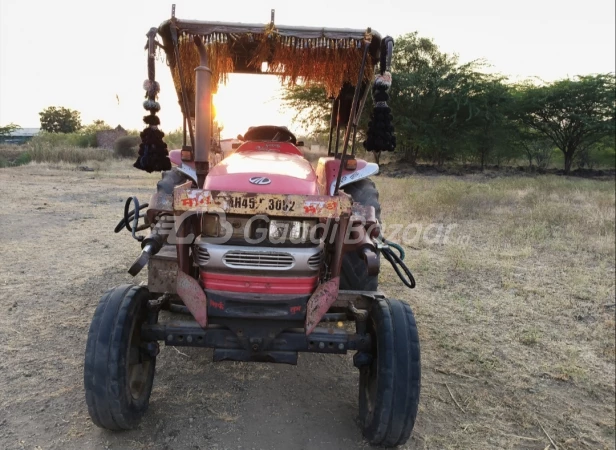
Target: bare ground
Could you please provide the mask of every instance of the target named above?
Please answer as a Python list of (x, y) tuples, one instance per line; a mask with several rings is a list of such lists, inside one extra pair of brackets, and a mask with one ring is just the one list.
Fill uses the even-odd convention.
[[(614, 242), (614, 183), (586, 180), (509, 178), (505, 180), (421, 176), (409, 179), (378, 178), (386, 225), (411, 222), (456, 224), (447, 244), (406, 238), (409, 262), (419, 283), (415, 292), (404, 289), (389, 269), (380, 277), (384, 292), (410, 302), (416, 313), (422, 341), (423, 389), (416, 432), (406, 448), (468, 448), (547, 449), (552, 441), (561, 449), (614, 448)], [(158, 177), (139, 172), (121, 162), (92, 163), (96, 172), (80, 172), (64, 165), (32, 165), (0, 170), (0, 230), (0, 449), (352, 449), (367, 448), (356, 425), (358, 376), (349, 356), (301, 355), (297, 366), (211, 362), (210, 351), (162, 347), (149, 412), (139, 429), (113, 434), (92, 425), (85, 406), (82, 378), (83, 357), (88, 326), (100, 295), (112, 286), (133, 281), (125, 271), (140, 250), (128, 234), (114, 235), (112, 230), (119, 219), (124, 199), (131, 194), (147, 200)]]

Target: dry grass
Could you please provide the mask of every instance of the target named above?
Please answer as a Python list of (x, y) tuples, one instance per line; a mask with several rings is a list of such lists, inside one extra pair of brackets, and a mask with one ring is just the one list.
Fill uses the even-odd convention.
[[(396, 287), (395, 275), (388, 269), (382, 278), (384, 291), (406, 297), (416, 310), (423, 348), (425, 375), (420, 430), (436, 415), (459, 416), (442, 430), (423, 434), (427, 448), (516, 448), (529, 442), (504, 436), (524, 434), (542, 438), (536, 423), (538, 416), (563, 448), (614, 448), (614, 421), (615, 333), (613, 305), (615, 294), (615, 192), (613, 183), (548, 176), (534, 178), (420, 177), (405, 179), (377, 178), (382, 201), (385, 226), (413, 222), (455, 224), (447, 245), (418, 240), (406, 257), (418, 280), (418, 289), (409, 295)], [(439, 383), (443, 378), (465, 382), (456, 395), (467, 414), (461, 415)], [(470, 375), (476, 382), (465, 378), (434, 376), (433, 370)]]
[(44, 163), (55, 163), (62, 162), (74, 164), (82, 164), (88, 161), (106, 161), (114, 158), (113, 152), (107, 149), (91, 148), (69, 147), (55, 147), (48, 145), (31, 145), (27, 151), (31, 157), (32, 161)]
[(37, 141), (33, 141), (23, 145), (0, 145), (0, 160), (5, 161), (0, 167), (7, 166), (23, 165), (31, 161), (41, 163), (58, 163), (81, 164), (93, 161), (108, 161), (114, 158), (114, 154), (111, 150), (95, 148), (85, 148), (74, 146), (56, 146), (49, 142)]
[[(614, 183), (551, 176), (487, 179), (481, 176), (388, 178), (375, 177), (381, 193), (385, 226), (410, 223), (455, 225), (446, 244), (423, 240), (407, 245), (407, 261), (419, 283), (413, 292), (401, 286), (392, 270), (385, 266), (380, 278), (382, 291), (409, 302), (415, 311), (421, 337), (423, 373), (420, 409), (414, 439), (406, 449), (545, 449), (550, 443), (543, 428), (561, 449), (614, 448), (615, 321), (613, 304), (615, 294)], [(11, 257), (0, 260), (0, 306), (5, 312), (0, 318), (0, 369), (7, 382), (0, 382), (0, 448), (33, 448), (55, 442), (56, 448), (175, 448), (216, 447), (295, 448), (310, 441), (306, 448), (367, 448), (354, 421), (357, 408), (357, 373), (349, 357), (302, 355), (298, 367), (211, 363), (211, 353), (200, 349), (161, 348), (152, 403), (140, 429), (120, 434), (103, 433), (90, 423), (83, 401), (82, 364), (87, 329), (98, 297), (109, 287), (131, 281), (125, 271), (138, 253), (138, 245), (127, 236), (111, 233), (120, 216), (124, 197), (133, 194), (147, 200), (160, 176), (133, 170), (127, 161), (114, 160), (88, 163), (96, 172), (78, 172), (71, 163), (32, 163), (26, 166), (0, 170), (0, 189), (7, 204), (2, 214), (4, 246)]]

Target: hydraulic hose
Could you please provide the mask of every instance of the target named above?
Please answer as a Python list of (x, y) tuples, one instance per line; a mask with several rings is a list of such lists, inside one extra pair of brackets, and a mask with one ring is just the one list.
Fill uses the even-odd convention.
[(383, 242), (387, 244), (389, 247), (393, 247), (394, 248), (399, 252), (399, 255), (398, 255), (401, 260), (404, 260), (405, 258), (405, 252), (403, 248), (400, 245), (390, 241), (383, 239)]
[[(408, 267), (404, 264), (403, 260), (405, 256), (405, 252), (400, 245), (387, 240), (381, 236), (381, 240), (384, 246), (379, 246), (380, 251), (385, 259), (389, 262), (400, 279), (405, 285), (411, 289), (415, 288), (416, 284), (413, 274)], [(395, 248), (398, 253), (394, 252), (390, 247)]]
[[(130, 232), (135, 239), (140, 241), (144, 238), (138, 239), (139, 237), (135, 235), (135, 231), (141, 231), (150, 227), (146, 224), (139, 226), (138, 223), (138, 219), (144, 216), (139, 216), (138, 212), (148, 207), (148, 202), (140, 205), (137, 198), (135, 196), (127, 198), (124, 208), (124, 218), (115, 226), (114, 232), (117, 233), (125, 227)], [(135, 202), (135, 208), (129, 211), (130, 204)]]

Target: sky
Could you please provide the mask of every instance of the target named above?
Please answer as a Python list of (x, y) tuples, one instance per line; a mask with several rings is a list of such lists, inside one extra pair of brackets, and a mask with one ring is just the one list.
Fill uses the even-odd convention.
[[(396, 36), (413, 31), (433, 39), (443, 51), (458, 54), (462, 62), (483, 58), (491, 64), (493, 70), (516, 80), (537, 76), (547, 81), (582, 74), (613, 72), (615, 68), (615, 0), (572, 1), (568, 0), (437, 0), (425, 1), (407, 0), (351, 1), (314, 0), (299, 2), (276, 0), (227, 1), (223, 2), (176, 0), (176, 17), (184, 19), (259, 23), (269, 22), (271, 8), (276, 9), (276, 24), (360, 28), (371, 27), (384, 35)], [(171, 1), (149, 0), (62, 1), (0, 0), (0, 126), (12, 122), (24, 127), (39, 127), (39, 112), (49, 106), (62, 106), (78, 110), (85, 125), (99, 118), (114, 126), (120, 124), (127, 129), (143, 128), (143, 81), (146, 77), (145, 33), (171, 16)], [(234, 137), (252, 125), (269, 124), (287, 125), (297, 132), (298, 125), (289, 124), (293, 112), (281, 110), (279, 82), (275, 76), (232, 75), (227, 85), (220, 88), (215, 100), (219, 119), (224, 124), (223, 137)], [(157, 62), (157, 79), (161, 85), (161, 128), (168, 131), (181, 127), (181, 116), (169, 71), (163, 62)]]

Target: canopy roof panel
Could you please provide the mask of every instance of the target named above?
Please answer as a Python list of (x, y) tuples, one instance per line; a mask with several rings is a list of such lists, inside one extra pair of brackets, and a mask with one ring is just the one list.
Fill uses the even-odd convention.
[[(194, 69), (199, 65), (199, 58), (194, 42), (196, 35), (202, 39), (208, 54), (214, 91), (220, 82), (225, 82), (229, 73), (277, 74), (283, 83), (294, 84), (300, 79), (309, 84), (313, 83), (323, 85), (330, 95), (336, 96), (344, 83), (356, 84), (364, 47), (368, 44), (370, 57), (365, 74), (366, 81), (372, 77), (374, 65), (378, 63), (381, 36), (373, 30), (303, 27), (272, 24), (252, 24), (194, 21), (173, 18), (161, 24), (158, 29), (172, 74), (176, 89), (181, 96), (181, 87), (179, 71), (181, 66), (183, 82), (189, 102), (189, 115), (193, 116), (195, 89)], [(177, 36), (179, 58), (177, 62), (174, 50), (174, 30)], [(268, 67), (263, 71), (265, 61)]]

